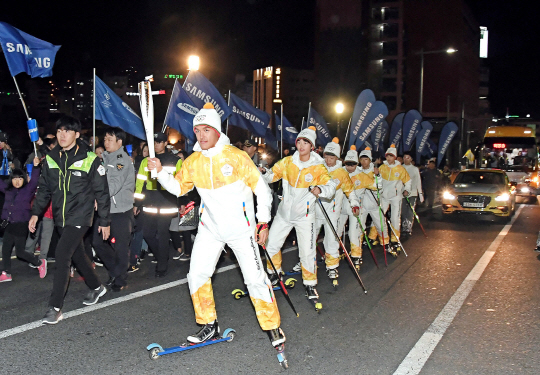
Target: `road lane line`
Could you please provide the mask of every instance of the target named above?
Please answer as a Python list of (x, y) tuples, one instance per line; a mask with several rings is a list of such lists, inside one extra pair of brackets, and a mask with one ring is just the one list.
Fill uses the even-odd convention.
[(394, 375), (406, 375), (419, 374), (424, 366), (462, 306), (472, 289), (483, 273), (500, 245), (521, 212), (525, 205), (520, 205), (510, 223), (505, 225), (456, 291), (436, 318), (417, 342), (402, 362), (394, 373)]
[[(67, 312), (63, 313), (64, 320), (107, 307), (155, 293), (188, 283), (186, 278), (181, 279), (154, 287), (136, 292), (120, 297), (104, 301), (94, 305), (88, 306)], [(18, 334), (34, 329), (46, 326), (39, 320), (9, 329), (0, 332), (0, 339), (6, 338)], [(222, 267), (216, 270), (215, 273), (222, 273), (239, 267), (236, 263), (228, 266)], [(297, 246), (292, 246), (282, 251), (283, 254), (299, 249)]]

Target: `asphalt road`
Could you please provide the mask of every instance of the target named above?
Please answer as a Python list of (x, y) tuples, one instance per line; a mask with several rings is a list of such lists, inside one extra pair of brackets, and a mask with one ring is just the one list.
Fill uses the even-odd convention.
[[(413, 237), (404, 244), (409, 256), (389, 257), (386, 269), (381, 248), (376, 248), (380, 269), (376, 268), (370, 256), (365, 254), (361, 275), (369, 293), (365, 296), (345, 262), (340, 266), (340, 286), (336, 291), (322, 270), (318, 289), (324, 308), (317, 314), (304, 297), (301, 284), (289, 292), (301, 317), (295, 317), (282, 295), (277, 292), (283, 327), (287, 337), (286, 350), (291, 374), (382, 374), (405, 373), (439, 374), (540, 374), (539, 303), (540, 262), (534, 251), (540, 216), (540, 207), (536, 205), (520, 205), (521, 209), (512, 226), (478, 217), (460, 217), (451, 221), (443, 220), (440, 215), (422, 217), (428, 238), (415, 226)], [(118, 293), (109, 292), (94, 307), (84, 307), (81, 302), (87, 290), (80, 278), (72, 279), (63, 311), (67, 318), (55, 326), (42, 326), (37, 323), (45, 312), (52, 283), (52, 274), (40, 281), (36, 271), (19, 261), (14, 261), (13, 282), (0, 284), (0, 369), (3, 374), (182, 374), (265, 374), (282, 372), (266, 334), (259, 328), (249, 299), (234, 300), (231, 290), (243, 287), (242, 275), (227, 254), (217, 266), (223, 270), (215, 276), (213, 282), (219, 321), (222, 329), (232, 327), (238, 332), (234, 341), (165, 356), (151, 361), (145, 346), (155, 342), (167, 347), (185, 342), (185, 337), (197, 330), (186, 281), (187, 264), (171, 260), (169, 277), (154, 280), (152, 263), (145, 259), (140, 271), (130, 276), (128, 290)], [(292, 267), (297, 261), (296, 250), (284, 254), (285, 269)], [(487, 249), (491, 257), (489, 263), (484, 262)], [(106, 273), (100, 267), (99, 274), (106, 280)]]

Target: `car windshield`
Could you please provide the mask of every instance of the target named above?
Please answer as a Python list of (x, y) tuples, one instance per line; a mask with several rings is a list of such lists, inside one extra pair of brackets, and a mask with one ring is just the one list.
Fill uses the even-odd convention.
[(486, 172), (482, 172), (478, 171), (479, 172), (463, 172), (459, 173), (454, 182), (456, 184), (500, 184), (498, 185), (504, 184), (504, 175), (501, 173)]

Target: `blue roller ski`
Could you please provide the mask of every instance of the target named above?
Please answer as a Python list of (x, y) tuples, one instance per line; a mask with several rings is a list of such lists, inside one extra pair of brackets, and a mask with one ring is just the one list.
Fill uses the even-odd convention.
[(236, 332), (233, 328), (227, 328), (222, 334), (221, 338), (217, 338), (205, 341), (205, 342), (197, 344), (193, 344), (187, 343), (177, 346), (168, 348), (164, 348), (160, 345), (156, 343), (151, 344), (146, 347), (149, 352), (150, 359), (155, 360), (164, 355), (185, 351), (202, 347), (222, 342), (230, 342), (234, 339)]

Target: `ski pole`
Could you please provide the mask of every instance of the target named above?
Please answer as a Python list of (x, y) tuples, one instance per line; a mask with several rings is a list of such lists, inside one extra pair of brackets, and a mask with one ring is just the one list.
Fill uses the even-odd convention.
[(422, 231), (426, 238), (428, 237), (425, 231), (415, 210), (408, 197), (405, 197), (416, 219), (421, 228)]
[(379, 267), (379, 266), (376, 258), (372, 248), (368, 237), (360, 221), (360, 217), (356, 217), (357, 220), (360, 228), (366, 240), (369, 249), (373, 259), (377, 267), (378, 269)]
[[(349, 263), (349, 264), (353, 270), (361, 286), (364, 291), (364, 293), (367, 293), (365, 286), (354, 265), (343, 243), (337, 233), (326, 211), (323, 206), (321, 201), (320, 198), (316, 197), (317, 202), (334, 235), (336, 239), (339, 243)], [(312, 187), (310, 186), (309, 190), (311, 191)]]
[(406, 257), (408, 257), (408, 256), (398, 236), (389, 219), (385, 216), (385, 221), (390, 228), (392, 232), (397, 240), (399, 245), (403, 251)]
[(275, 274), (278, 276), (281, 289), (285, 296), (294, 313), (295, 313), (298, 318), (299, 316), (292, 302), (284, 284), (280, 273), (278, 273), (266, 249), (265, 245), (261, 245), (269, 262), (270, 263)]
[(377, 187), (377, 195), (378, 199), (376, 199), (372, 191), (368, 189), (377, 203), (379, 210), (380, 221), (382, 236), (383, 253), (384, 253), (385, 266), (388, 267), (386, 252), (385, 240), (384, 235), (383, 219), (382, 218), (383, 214), (382, 209), (380, 205), (380, 194), (378, 184), (377, 176), (375, 175), (374, 174), (376, 189)]

